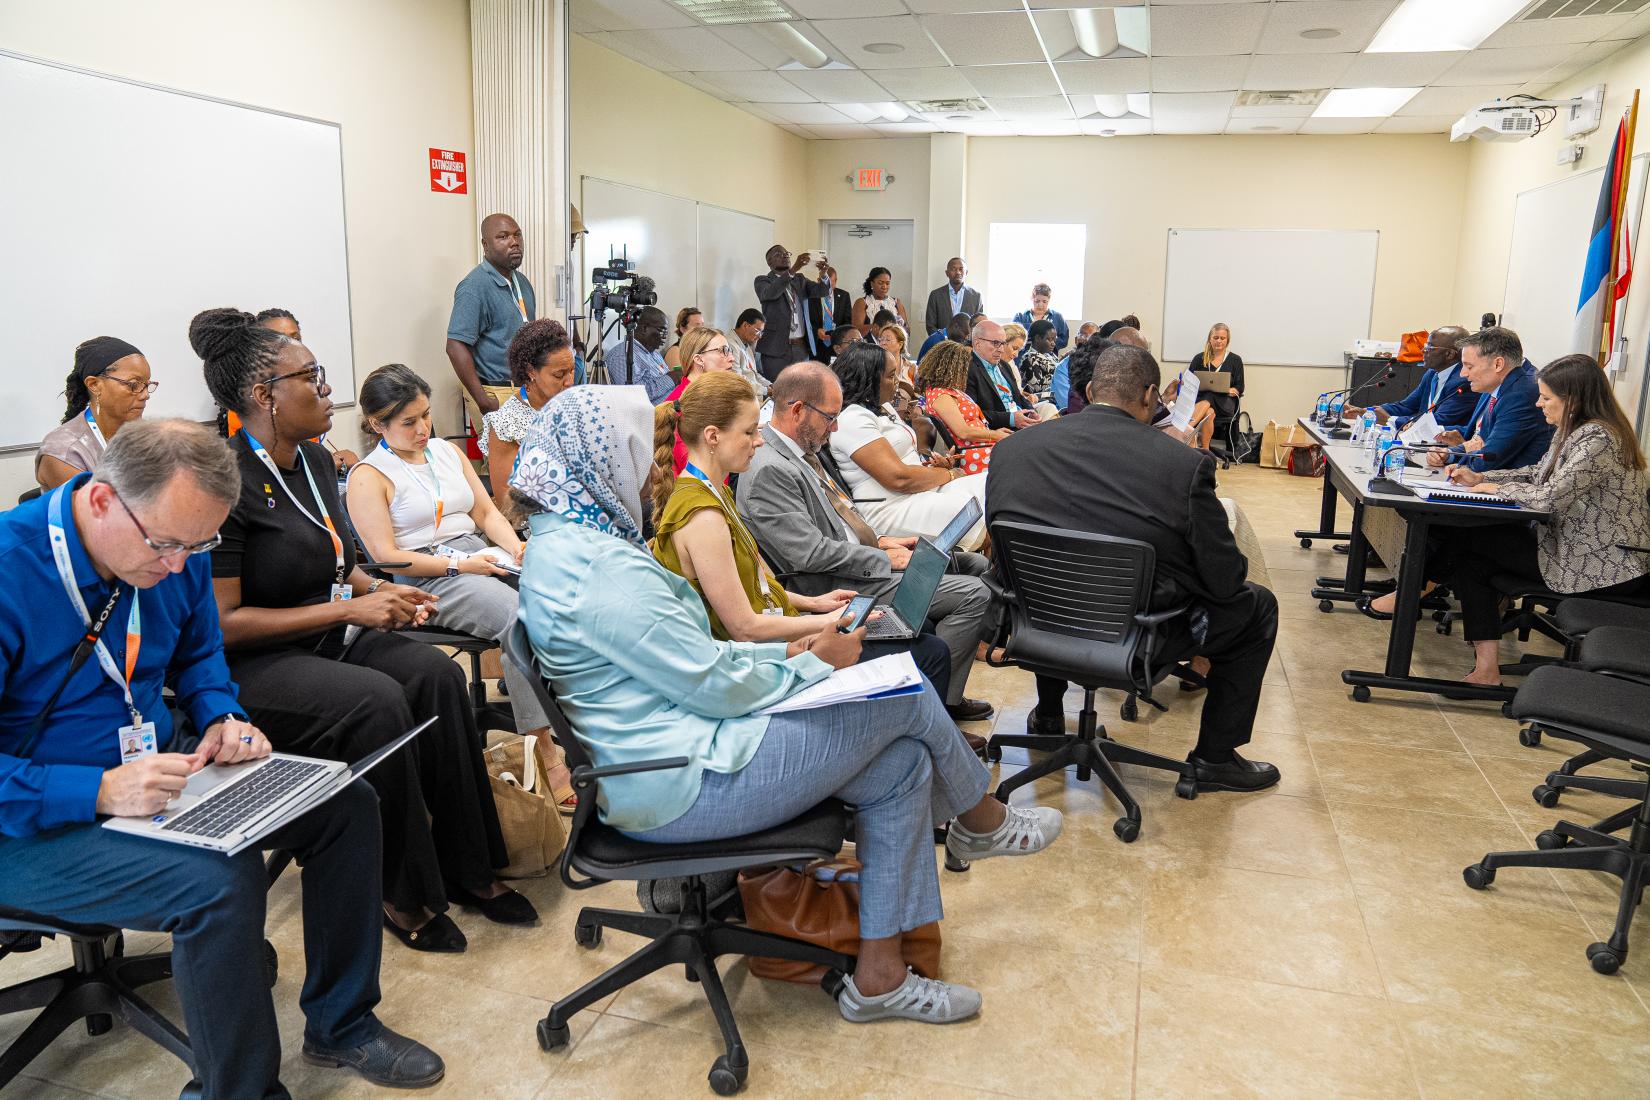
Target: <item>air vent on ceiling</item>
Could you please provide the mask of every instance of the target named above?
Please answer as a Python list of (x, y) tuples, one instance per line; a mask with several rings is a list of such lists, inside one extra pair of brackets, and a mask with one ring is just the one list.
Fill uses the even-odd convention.
[(710, 25), (781, 21), (790, 20), (793, 15), (775, 0), (674, 0), (675, 5), (701, 22)]
[(990, 109), (982, 99), (972, 98), (970, 99), (950, 99), (923, 101), (908, 101), (911, 108), (918, 113), (929, 114), (984, 114)]
[(1650, 7), (1650, 0), (1540, 0), (1518, 18), (1514, 22), (1537, 22), (1586, 16), (1629, 15)]
[(1253, 107), (1316, 106), (1326, 94), (1327, 89), (1309, 89), (1303, 90), (1249, 91), (1240, 92), (1235, 102), (1236, 107)]

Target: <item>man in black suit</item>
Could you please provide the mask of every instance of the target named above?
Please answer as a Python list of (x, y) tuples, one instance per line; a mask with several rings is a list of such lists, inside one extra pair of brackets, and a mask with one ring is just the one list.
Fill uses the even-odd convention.
[(852, 304), (848, 292), (837, 286), (837, 274), (834, 267), (827, 266), (824, 271), (832, 289), (828, 295), (809, 299), (806, 305), (808, 321), (816, 346), (811, 357), (818, 361), (828, 364), (841, 349), (834, 345), (834, 334), (838, 329), (851, 323)]
[(786, 366), (814, 356), (820, 344), (808, 322), (807, 300), (822, 298), (830, 293), (833, 284), (823, 257), (816, 264), (820, 279), (812, 281), (799, 273), (811, 257), (805, 252), (797, 256), (793, 264), (791, 255), (783, 245), (775, 244), (765, 255), (770, 271), (754, 280), (754, 289), (764, 316), (764, 328), (756, 347), (761, 372), (771, 383)]
[(925, 328), (928, 333), (943, 332), (952, 318), (962, 314), (974, 315), (983, 311), (983, 304), (980, 292), (975, 288), (966, 285), (967, 265), (962, 257), (952, 257), (946, 265), (947, 283), (931, 291), (925, 307)]
[(971, 339), (974, 355), (966, 381), (966, 392), (980, 408), (991, 429), (1009, 428), (1016, 429), (1041, 422), (1029, 400), (1014, 383), (1014, 377), (1001, 363), (1005, 357), (1006, 339), (1002, 326), (988, 319), (982, 320), (973, 327)]
[[(1211, 663), (1198, 743), (1187, 758), (1195, 767), (1199, 789), (1251, 791), (1271, 786), (1280, 779), (1276, 766), (1243, 758), (1235, 750), (1250, 740), (1265, 672), (1279, 625), (1276, 599), (1269, 590), (1246, 581), (1247, 561), (1238, 549), (1215, 493), (1214, 459), (1148, 426), (1159, 403), (1160, 369), (1146, 349), (1115, 345), (1100, 354), (1088, 390), (1090, 406), (1032, 432), (1016, 433), (995, 445), (987, 481), (987, 519), (1045, 524), (1057, 516), (1061, 526), (1145, 542), (1155, 547), (1156, 566), (1148, 611), (1191, 604), (1192, 612), (1165, 625), (1159, 656), (1179, 661), (1200, 654)], [(1031, 733), (1064, 733), (1064, 681), (1038, 677), (1038, 704), (1026, 722)]]

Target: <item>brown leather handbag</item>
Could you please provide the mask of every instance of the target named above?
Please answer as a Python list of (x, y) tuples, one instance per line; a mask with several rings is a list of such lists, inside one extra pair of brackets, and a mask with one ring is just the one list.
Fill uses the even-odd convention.
[[(749, 927), (818, 945), (840, 953), (857, 956), (859, 949), (859, 887), (857, 881), (842, 881), (836, 876), (861, 870), (858, 861), (844, 856), (833, 860), (814, 861), (800, 871), (786, 866), (740, 873), (738, 884)], [(940, 978), (941, 934), (937, 921), (903, 934), (902, 954), (907, 965), (923, 977)], [(825, 968), (802, 962), (752, 956), (748, 961), (750, 972), (758, 977), (804, 984), (818, 984), (825, 975)]]

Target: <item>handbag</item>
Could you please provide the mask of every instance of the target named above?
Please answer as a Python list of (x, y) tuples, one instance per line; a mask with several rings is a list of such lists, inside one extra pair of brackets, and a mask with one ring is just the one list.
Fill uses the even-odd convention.
[[(815, 861), (802, 868), (780, 867), (741, 872), (738, 883), (749, 927), (856, 956), (859, 951), (859, 862), (851, 858)], [(922, 977), (940, 977), (941, 932), (937, 921), (903, 933), (901, 951), (905, 962)], [(753, 976), (804, 984), (819, 984), (827, 969), (810, 963), (753, 956), (747, 962)]]
[(508, 865), (499, 872), (501, 878), (541, 877), (554, 865), (566, 844), (565, 828), (550, 796), (537, 746), (538, 738), (533, 736), (515, 736), (506, 738), (487, 749), (484, 754), (491, 789), (508, 857)]
[(1263, 433), (1255, 432), (1249, 414), (1245, 412), (1239, 412), (1233, 420), (1229, 430), (1229, 444), (1231, 461), (1242, 463), (1259, 463)]
[(1297, 446), (1290, 449), (1287, 464), (1288, 471), (1291, 475), (1317, 478), (1326, 475), (1327, 459), (1321, 447), (1315, 444), (1304, 446)]
[(1275, 420), (1269, 420), (1261, 432), (1259, 456), (1258, 461), (1263, 468), (1281, 468), (1287, 458), (1287, 451), (1280, 447), (1279, 438), (1284, 429)]

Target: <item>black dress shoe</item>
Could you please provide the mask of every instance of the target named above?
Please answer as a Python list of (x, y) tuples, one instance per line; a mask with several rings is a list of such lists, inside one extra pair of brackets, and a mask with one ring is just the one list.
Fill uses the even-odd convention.
[(355, 1069), (370, 1082), (384, 1087), (414, 1089), (431, 1086), (444, 1076), (445, 1068), (442, 1060), (433, 1050), (384, 1026), (374, 1039), (360, 1046), (344, 1050), (325, 1049), (306, 1040), (302, 1049), (303, 1058), (311, 1064), (333, 1068), (346, 1067)]
[(994, 712), (992, 705), (987, 701), (968, 698), (964, 698), (957, 704), (946, 704), (945, 708), (949, 716), (955, 721), (978, 721), (990, 718)]
[(1278, 767), (1270, 763), (1248, 760), (1234, 752), (1231, 761), (1224, 763), (1211, 763), (1200, 760), (1195, 753), (1188, 756), (1188, 763), (1193, 765), (1197, 789), (1201, 791), (1233, 791), (1246, 792), (1257, 791), (1277, 784), (1281, 777)]
[(1026, 721), (1026, 732), (1031, 735), (1038, 736), (1065, 736), (1067, 732), (1064, 715), (1054, 716), (1041, 715), (1034, 710), (1028, 713)]
[(455, 923), (445, 914), (438, 914), (418, 929), (409, 931), (396, 924), (386, 913), (383, 925), (404, 944), (417, 951), (440, 953), (461, 953), (467, 949), (467, 939)]
[(448, 897), (466, 909), (478, 909), (488, 919), (494, 922), (509, 925), (529, 925), (537, 922), (538, 916), (536, 910), (524, 896), (512, 890), (490, 898), (484, 898), (461, 889), (449, 888)]
[(1394, 617), (1393, 613), (1378, 611), (1372, 607), (1372, 597), (1358, 597), (1355, 602), (1356, 609), (1366, 616), (1379, 621), (1391, 621)]
[(971, 751), (977, 756), (983, 757), (988, 743), (986, 738), (959, 729), (959, 733)]

